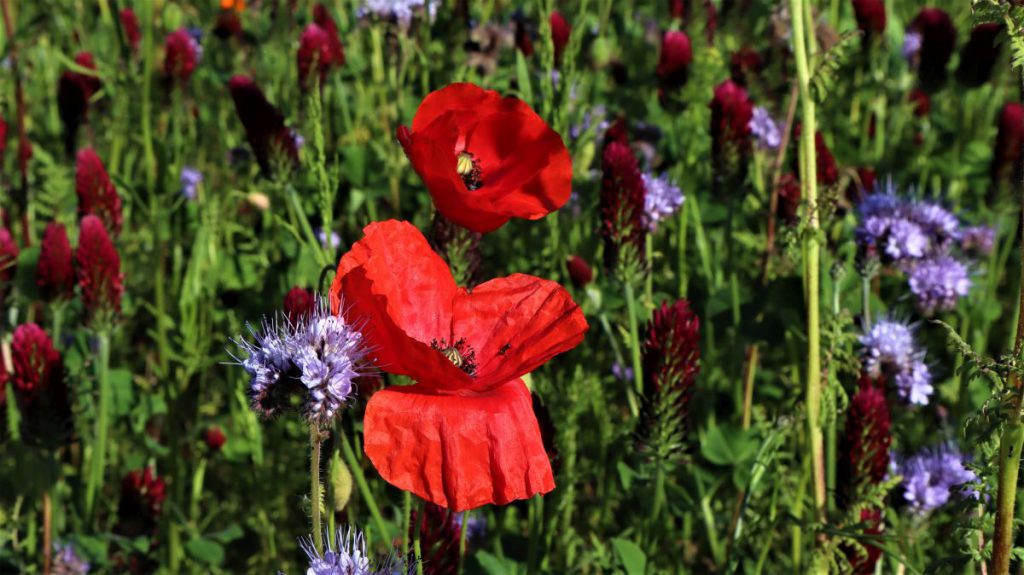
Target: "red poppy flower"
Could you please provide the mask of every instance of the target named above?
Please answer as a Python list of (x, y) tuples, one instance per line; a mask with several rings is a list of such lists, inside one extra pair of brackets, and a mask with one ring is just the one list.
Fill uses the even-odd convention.
[(457, 83), (432, 93), (423, 100), (413, 120), (411, 130), (404, 126), (398, 127), (397, 136), (413, 166), (429, 189), (436, 207), (448, 219), (470, 230), (482, 233), (494, 231), (512, 218), (539, 219), (566, 204), (571, 192), (572, 167), (570, 155), (560, 136), (547, 125), (527, 104), (516, 98), (503, 98), (497, 93), (466, 83)]
[(412, 224), (392, 220), (368, 225), (364, 237), (341, 259), (330, 294), (333, 311), (342, 311), (349, 320), (365, 322), (364, 336), (376, 351), (375, 364), (389, 373), (410, 376), (416, 383), (410, 386), (395, 386), (376, 392), (367, 404), (365, 420), (365, 452), (385, 481), (434, 503), (460, 512), (490, 503), (503, 504), (553, 490), (554, 481), (528, 390), (520, 378), (581, 341), (588, 327), (582, 312), (563, 288), (555, 282), (520, 274), (488, 281), (470, 291), (456, 286), (446, 265)]

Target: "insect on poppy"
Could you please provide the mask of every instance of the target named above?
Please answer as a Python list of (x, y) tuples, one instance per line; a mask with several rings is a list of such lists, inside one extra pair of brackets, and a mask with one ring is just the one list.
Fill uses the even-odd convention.
[(492, 503), (503, 504), (553, 490), (554, 480), (528, 389), (521, 378), (557, 355), (580, 344), (588, 327), (582, 311), (563, 287), (555, 282), (521, 274), (494, 279), (469, 290), (457, 287), (448, 268), (419, 231), (407, 222), (390, 221), (369, 224), (359, 242), (342, 258), (330, 293), (333, 312), (343, 313), (347, 321), (363, 322), (363, 335), (374, 354), (374, 363), (385, 372), (410, 377), (416, 384), (390, 387), (374, 393), (367, 406), (364, 424), (366, 453), (385, 481), (456, 512)]
[(397, 137), (414, 168), (428, 188), (437, 209), (451, 221), (474, 232), (485, 233), (496, 230), (512, 218), (539, 219), (558, 209), (568, 201), (571, 191), (572, 168), (570, 155), (561, 137), (523, 101), (466, 83), (457, 83), (429, 94), (422, 102), (413, 120), (411, 129), (404, 126), (398, 128)]

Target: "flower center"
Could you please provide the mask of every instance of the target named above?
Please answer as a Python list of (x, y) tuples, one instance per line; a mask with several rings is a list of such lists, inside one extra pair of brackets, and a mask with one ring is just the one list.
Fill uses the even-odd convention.
[(457, 172), (462, 179), (469, 190), (472, 191), (479, 189), (482, 185), (481, 174), (481, 170), (477, 162), (471, 153), (464, 151), (457, 154)]
[(471, 376), (475, 376), (477, 365), (475, 361), (475, 351), (466, 343), (464, 338), (460, 338), (449, 345), (443, 337), (440, 341), (436, 339), (432, 340), (431, 347), (441, 353), (454, 365), (466, 373)]

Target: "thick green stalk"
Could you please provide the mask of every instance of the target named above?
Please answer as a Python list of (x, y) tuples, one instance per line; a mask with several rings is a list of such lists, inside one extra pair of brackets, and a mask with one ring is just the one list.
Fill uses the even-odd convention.
[(426, 501), (422, 499), (416, 521), (414, 543), (414, 551), (416, 563), (416, 571), (417, 575), (424, 575), (424, 564), (422, 552), (421, 535), (422, 526), (425, 520)]
[(108, 372), (110, 349), (110, 336), (108, 331), (102, 330), (98, 333), (99, 345), (99, 357), (96, 367), (98, 383), (98, 409), (95, 424), (95, 431), (89, 470), (87, 478), (85, 500), (86, 516), (91, 518), (94, 514), (94, 507), (96, 494), (102, 483), (105, 464), (108, 435), (110, 405), (112, 400)]
[(408, 491), (403, 491), (403, 521), (402, 544), (402, 556), (407, 557), (408, 556), (410, 544), (409, 539), (409, 534), (411, 523), (411, 506), (412, 494)]
[(313, 543), (318, 554), (323, 554), (323, 538), (321, 514), (321, 492), (320, 471), (321, 449), (322, 439), (317, 423), (310, 423), (311, 461), (310, 465), (311, 477), (311, 490), (310, 494), (312, 529)]
[(821, 402), (822, 392), (820, 346), (820, 312), (819, 308), (820, 248), (818, 241), (819, 220), (818, 216), (815, 145), (814, 140), (816, 132), (815, 107), (810, 90), (810, 77), (805, 34), (804, 8), (802, 0), (790, 0), (793, 41), (802, 108), (801, 113), (802, 120), (801, 151), (803, 157), (801, 179), (803, 196), (807, 201), (807, 236), (805, 246), (808, 348), (806, 374), (806, 405), (808, 421), (815, 507), (819, 518), (824, 518), (826, 507), (826, 485), (824, 453), (824, 441), (821, 425)]

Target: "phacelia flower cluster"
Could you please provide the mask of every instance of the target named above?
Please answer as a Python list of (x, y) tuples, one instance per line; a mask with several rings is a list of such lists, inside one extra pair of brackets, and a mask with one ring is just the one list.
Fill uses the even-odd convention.
[(374, 17), (387, 22), (397, 23), (403, 29), (408, 29), (414, 17), (424, 12), (429, 4), (429, 18), (432, 22), (436, 16), (437, 9), (439, 2), (428, 2), (424, 0), (365, 0), (362, 7), (357, 10), (357, 15), (361, 20)]
[(904, 498), (914, 512), (922, 515), (946, 504), (952, 497), (954, 487), (977, 480), (976, 474), (964, 466), (965, 458), (954, 445), (946, 444), (905, 458), (895, 457), (895, 474), (902, 476), (903, 480), (901, 484)]
[(187, 200), (195, 200), (198, 195), (198, 188), (203, 180), (203, 174), (196, 168), (189, 166), (183, 166), (180, 176), (181, 193)]
[(865, 374), (874, 380), (883, 379), (892, 383), (901, 399), (915, 405), (926, 405), (933, 391), (931, 374), (925, 359), (924, 351), (916, 344), (912, 327), (905, 323), (889, 319), (883, 319), (874, 324), (869, 330), (860, 337), (862, 348), (862, 361)]
[(659, 222), (675, 214), (682, 205), (685, 198), (679, 187), (673, 183), (665, 173), (658, 176), (649, 173), (644, 173), (642, 177), (645, 189), (644, 206), (647, 227), (650, 232), (654, 233)]
[(70, 543), (54, 543), (52, 557), (51, 572), (55, 575), (85, 575), (89, 573), (91, 568), (90, 563), (80, 556), (76, 551), (74, 546)]
[(964, 232), (958, 218), (938, 203), (921, 200), (907, 200), (896, 195), (890, 180), (885, 191), (869, 195), (859, 206), (860, 223), (855, 233), (862, 255), (869, 259), (877, 258), (883, 263), (893, 265), (907, 274), (911, 293), (920, 312), (927, 317), (953, 309), (959, 298), (967, 295), (971, 284), (967, 265), (953, 256), (953, 249), (960, 245), (965, 253), (971, 254), (991, 247), (986, 232), (979, 228), (969, 228), (971, 235), (965, 245)]
[(757, 143), (762, 149), (769, 150), (777, 150), (781, 144), (781, 131), (777, 123), (765, 107), (760, 106), (756, 106), (753, 111), (749, 124), (749, 128)]
[(408, 568), (391, 556), (380, 558), (372, 558), (368, 552), (363, 534), (353, 527), (338, 528), (334, 537), (325, 531), (323, 554), (317, 551), (310, 536), (299, 541), (309, 560), (309, 566), (305, 575), (393, 575), (407, 572)]
[(367, 351), (361, 333), (340, 315), (332, 315), (327, 301), (321, 299), (307, 315), (296, 314), (295, 321), (285, 318), (265, 319), (259, 329), (249, 326), (253, 342), (239, 338), (236, 342), (247, 357), (235, 359), (251, 376), (249, 393), (252, 409), (264, 417), (274, 416), (290, 408), (295, 397), (299, 397), (301, 414), (313, 422), (326, 424), (353, 398), (355, 391), (355, 379), (362, 374), (362, 361)]

